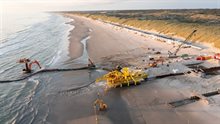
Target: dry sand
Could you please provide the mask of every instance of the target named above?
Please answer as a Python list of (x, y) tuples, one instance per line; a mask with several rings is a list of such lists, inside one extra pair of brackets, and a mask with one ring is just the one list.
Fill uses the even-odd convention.
[[(183, 75), (185, 76), (172, 77), (144, 82), (143, 84), (137, 86), (113, 89), (103, 96), (104, 101), (108, 104), (109, 108), (107, 111), (98, 113), (98, 123), (103, 124), (127, 124), (131, 123), (136, 124), (213, 124), (219, 124), (220, 120), (220, 109), (218, 101), (220, 101), (220, 96), (216, 96), (211, 98), (176, 108), (172, 108), (167, 105), (168, 102), (177, 100), (188, 97), (196, 93), (205, 93), (203, 92), (214, 90), (220, 86), (220, 76), (214, 76), (207, 79), (204, 79), (194, 75)], [(73, 59), (79, 57), (82, 53), (82, 45), (79, 41), (87, 36), (91, 36), (87, 43), (87, 50), (91, 59), (97, 64), (105, 66), (120, 64), (143, 67), (148, 64), (144, 60), (153, 55), (154, 51), (147, 50), (147, 48), (153, 48), (157, 51), (161, 51), (163, 56), (168, 52), (166, 51), (172, 49), (172, 45), (141, 36), (125, 29), (118, 28), (111, 25), (96, 21), (90, 19), (69, 14), (64, 15), (74, 19), (73, 25), (76, 27), (71, 33), (70, 55)], [(49, 120), (51, 123), (84, 124), (91, 124), (96, 123), (93, 106), (93, 102), (96, 98), (97, 91), (102, 91), (100, 86), (96, 84), (92, 84), (85, 88), (78, 91), (76, 89), (61, 96), (55, 96), (59, 100), (51, 106), (53, 114), (49, 116)], [(69, 85), (69, 89), (71, 89), (71, 83), (78, 81), (85, 82), (89, 82), (102, 74), (95, 71), (89, 71), (92, 75), (89, 79), (88, 71), (75, 72), (64, 73), (64, 75), (59, 76), (54, 79)], [(213, 54), (211, 48), (200, 50), (189, 48), (181, 50), (180, 54), (186, 53), (195, 55), (206, 54)], [(150, 69), (149, 72), (155, 75), (168, 72), (172, 72), (173, 70), (165, 66), (160, 66), (160, 68)], [(185, 70), (186, 67), (181, 63), (171, 63), (171, 68), (179, 70), (177, 71)], [(215, 66), (217, 62), (213, 61), (208, 61), (210, 62), (203, 64)], [(50, 116), (54, 118), (56, 120), (50, 119)]]

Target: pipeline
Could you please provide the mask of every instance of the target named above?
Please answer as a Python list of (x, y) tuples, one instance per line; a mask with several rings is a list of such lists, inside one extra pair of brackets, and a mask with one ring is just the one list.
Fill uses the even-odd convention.
[(148, 78), (150, 77), (145, 78), (144, 81), (155, 79), (159, 79), (167, 77), (176, 76), (178, 76), (192, 73), (192, 71), (197, 71), (195, 72), (201, 71), (205, 74), (208, 74), (212, 72), (220, 70), (220, 66), (218, 66), (216, 67), (207, 68), (201, 69), (194, 69), (191, 71), (176, 73), (172, 73), (168, 74), (160, 75), (154, 77)]
[[(175, 101), (168, 103), (171, 107), (175, 108), (178, 107), (192, 103), (193, 103), (200, 100), (201, 99), (203, 99), (201, 97), (194, 95), (196, 96), (191, 96), (191, 97), (176, 101)], [(218, 95), (220, 94), (220, 90), (216, 90), (217, 91), (208, 92), (200, 95), (204, 97), (209, 97), (213, 96)]]
[(96, 80), (92, 81), (87, 84), (81, 86), (75, 87), (74, 88), (62, 91), (59, 91), (59, 93), (66, 93), (78, 90), (89, 86), (95, 82), (95, 81)]
[[(112, 70), (110, 69), (103, 68), (99, 68), (87, 66), (85, 67), (76, 68), (62, 69), (43, 69), (33, 73), (24, 77), (18, 78), (20, 79), (4, 80), (0, 80), (0, 83), (7, 83), (21, 81), (26, 79), (30, 77), (40, 73), (51, 72), (56, 72), (71, 71), (83, 70), (90, 69), (102, 69), (108, 71)], [(168, 74), (160, 75), (154, 77), (148, 78), (144, 78), (144, 82), (145, 81), (153, 79), (159, 79), (172, 76), (176, 76), (185, 75), (186, 73), (189, 74), (192, 72), (190, 71), (188, 71), (184, 73), (172, 73)], [(220, 66), (216, 67), (214, 67), (202, 69), (204, 73), (206, 73), (220, 70)], [(194, 70), (196, 70), (195, 68)]]
[(91, 69), (95, 69), (95, 67), (90, 67), (86, 66), (86, 67), (75, 68), (61, 69), (43, 69), (30, 74), (24, 77), (18, 78), (19, 79), (5, 80), (0, 80), (0, 83), (7, 83), (21, 81), (33, 76), (39, 74), (40, 73), (53, 72), (57, 72), (72, 71), (82, 70)]

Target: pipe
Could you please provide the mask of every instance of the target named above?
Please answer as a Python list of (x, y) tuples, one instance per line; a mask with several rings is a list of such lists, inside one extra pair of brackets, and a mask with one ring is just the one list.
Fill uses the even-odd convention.
[(16, 79), (8, 80), (0, 80), (0, 83), (7, 83), (21, 81), (26, 79), (32, 76), (36, 75), (40, 73), (51, 72), (56, 72), (71, 71), (83, 70), (90, 69), (94, 69), (94, 68), (86, 66), (86, 67), (75, 68), (63, 69), (43, 69), (30, 74), (31, 75), (27, 75), (27, 76)]

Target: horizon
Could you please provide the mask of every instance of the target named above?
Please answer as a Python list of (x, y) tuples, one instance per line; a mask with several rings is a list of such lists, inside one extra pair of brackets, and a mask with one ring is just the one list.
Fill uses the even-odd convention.
[(175, 9), (171, 9), (167, 8), (169, 9), (116, 9), (112, 10), (114, 9), (111, 9), (107, 10), (109, 9), (103, 10), (73, 10), (67, 11), (69, 10), (59, 11), (47, 11), (50, 12), (84, 12), (95, 11), (93, 12), (98, 11), (139, 11), (144, 10), (142, 11), (146, 10), (146, 11), (150, 10), (148, 11), (153, 10), (220, 10), (220, 8), (185, 8)]
[(177, 0), (156, 0), (152, 1), (148, 0), (124, 0), (120, 1), (112, 0), (88, 0), (90, 1), (83, 0), (79, 1), (75, 0), (54, 0), (56, 1), (50, 0), (43, 0), (45, 1), (39, 0), (41, 1), (35, 0), (0, 0), (0, 3), (1, 11), (8, 12), (21, 12), (50, 11), (98, 11), (119, 10), (163, 10), (184, 9), (220, 9), (220, 0), (207, 1), (205, 0), (196, 0), (192, 1), (188, 0), (183, 1)]

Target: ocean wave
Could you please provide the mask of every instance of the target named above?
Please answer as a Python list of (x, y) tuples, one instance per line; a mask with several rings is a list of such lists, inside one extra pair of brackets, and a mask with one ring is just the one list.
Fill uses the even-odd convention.
[(49, 65), (53, 65), (57, 63), (62, 57), (61, 53), (63, 52), (60, 50), (59, 50), (55, 56), (54, 56), (50, 62), (51, 63), (46, 64), (48, 65), (51, 64)]
[[(23, 58), (24, 57), (39, 60), (42, 65), (51, 66), (57, 63), (61, 63), (61, 60), (66, 60), (70, 58), (68, 58), (69, 46), (69, 37), (70, 31), (74, 29), (74, 26), (65, 23), (73, 20), (67, 19), (61, 16), (53, 15), (49, 19), (40, 23), (36, 23), (25, 29), (18, 31), (6, 39), (4, 39), (8, 41), (0, 44), (0, 74), (0, 78), (14, 78), (20, 76), (22, 68), (25, 65), (16, 63), (17, 59)], [(1, 90), (0, 95), (1, 100), (0, 107), (5, 109), (4, 114), (0, 116), (0, 121), (6, 117), (8, 118), (1, 123), (9, 122), (10, 123), (30, 123), (35, 121), (35, 116), (37, 116), (39, 107), (37, 101), (37, 94), (42, 91), (40, 76), (39, 77), (35, 75), (27, 80), (19, 81), (19, 83), (0, 84), (1, 85), (0, 90), (2, 86), (7, 86), (6, 90)], [(49, 112), (49, 108), (46, 113), (43, 114), (44, 118), (40, 121), (46, 122), (46, 120)], [(32, 102), (36, 99), (36, 103)]]

